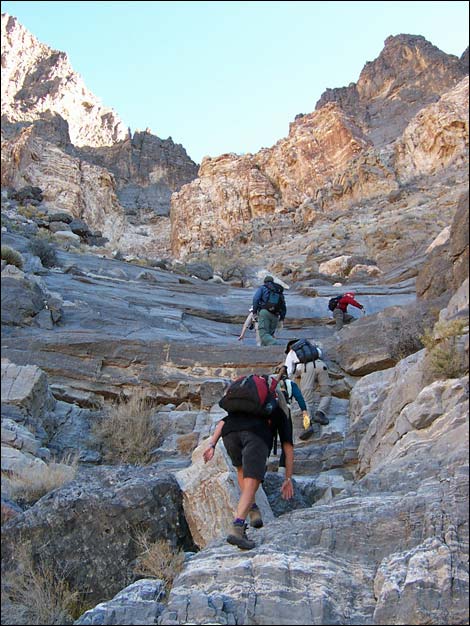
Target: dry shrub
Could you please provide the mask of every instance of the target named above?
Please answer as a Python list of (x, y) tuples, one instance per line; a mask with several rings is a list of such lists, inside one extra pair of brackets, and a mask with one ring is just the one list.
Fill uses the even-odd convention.
[(154, 577), (163, 581), (167, 591), (171, 588), (174, 580), (182, 569), (184, 562), (184, 553), (182, 550), (173, 548), (169, 543), (163, 540), (151, 541), (146, 532), (142, 532), (137, 535), (136, 539), (139, 555), (137, 559), (134, 571), (139, 575)]
[(35, 502), (40, 498), (51, 491), (60, 487), (74, 479), (78, 468), (78, 455), (69, 455), (61, 462), (51, 462), (48, 464), (39, 466), (32, 472), (25, 475), (14, 475), (6, 477), (9, 494), (13, 500), (29, 503)]
[(437, 323), (434, 327), (433, 331), (428, 331), (423, 335), (422, 340), (427, 350), (426, 361), (428, 377), (432, 380), (442, 379), (457, 378), (468, 372), (468, 365), (463, 348), (460, 346), (463, 334), (468, 333), (469, 318), (459, 318), (448, 322), (442, 321)]
[(7, 262), (7, 264), (16, 266), (17, 268), (21, 270), (23, 269), (24, 261), (23, 257), (20, 252), (14, 249), (9, 246), (3, 245), (5, 246), (1, 246), (1, 259)]
[(55, 247), (53, 245), (43, 238), (35, 237), (30, 241), (29, 248), (32, 254), (39, 257), (43, 266), (48, 268), (53, 267), (57, 264), (57, 256)]
[(139, 391), (126, 401), (117, 401), (109, 407), (106, 416), (93, 426), (93, 431), (103, 444), (103, 456), (107, 462), (142, 464), (149, 464), (152, 459), (152, 452), (159, 442), (159, 437), (151, 417), (153, 403), (151, 399), (147, 397), (143, 391)]
[(74, 620), (81, 612), (79, 593), (70, 589), (63, 572), (56, 571), (40, 562), (35, 563), (31, 553), (31, 547), (26, 542), (15, 546), (15, 558), (16, 570), (2, 576), (2, 623), (40, 625), (44, 624), (57, 625), (73, 624)]

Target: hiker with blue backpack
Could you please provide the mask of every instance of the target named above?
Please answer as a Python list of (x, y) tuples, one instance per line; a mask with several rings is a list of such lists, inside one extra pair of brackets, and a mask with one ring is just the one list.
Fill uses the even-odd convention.
[(274, 334), (282, 325), (286, 315), (286, 306), (283, 287), (275, 282), (273, 276), (267, 275), (262, 286), (258, 287), (254, 295), (252, 304), (253, 310), (253, 315), (258, 317), (258, 329), (261, 345), (264, 346), (280, 343), (274, 338)]
[[(284, 373), (290, 378), (300, 377), (300, 389), (308, 408), (309, 418), (304, 420), (304, 430), (300, 436), (301, 440), (309, 439), (314, 433), (313, 422), (326, 426), (330, 422), (326, 415), (331, 401), (331, 383), (327, 367), (322, 358), (322, 351), (318, 346), (306, 339), (292, 339), (287, 343), (285, 351), (286, 357), (284, 365)], [(318, 394), (320, 398), (316, 408)]]
[(347, 308), (349, 304), (361, 310), (364, 315), (366, 314), (365, 308), (362, 304), (355, 300), (355, 292), (347, 292), (347, 293), (333, 297), (329, 301), (328, 306), (329, 310), (333, 312), (333, 316), (335, 320), (335, 327), (337, 331), (341, 330), (345, 324), (348, 324), (353, 321), (355, 317), (347, 313)]
[(256, 493), (265, 476), (269, 455), (279, 435), (285, 456), (286, 471), (284, 480), (281, 486), (281, 497), (290, 500), (294, 494), (292, 480), (294, 454), (291, 422), (288, 418), (281, 397), (277, 395), (276, 389), (280, 378), (254, 375), (242, 376), (230, 384), (219, 404), (227, 412), (227, 416), (219, 421), (209, 441), (209, 445), (203, 453), (203, 458), (206, 463), (213, 458), (218, 440), (222, 437), (225, 448), (236, 470), (241, 494), (237, 505), (236, 514), (226, 542), (246, 550), (255, 548), (255, 542), (247, 537), (246, 531), (247, 527), (246, 520), (249, 516), (251, 527), (262, 528), (263, 522), (260, 511), (255, 502)]

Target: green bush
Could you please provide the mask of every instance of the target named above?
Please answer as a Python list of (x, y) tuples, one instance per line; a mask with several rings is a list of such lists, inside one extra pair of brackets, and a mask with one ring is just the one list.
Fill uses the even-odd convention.
[(43, 239), (37, 238), (33, 238), (30, 243), (29, 248), (32, 254), (39, 257), (43, 266), (46, 267), (52, 267), (57, 264), (57, 257), (55, 248), (49, 243)]
[(21, 254), (16, 250), (10, 247), (5, 245), (6, 246), (1, 246), (1, 259), (6, 261), (7, 264), (13, 265), (22, 270), (24, 265), (24, 260)]

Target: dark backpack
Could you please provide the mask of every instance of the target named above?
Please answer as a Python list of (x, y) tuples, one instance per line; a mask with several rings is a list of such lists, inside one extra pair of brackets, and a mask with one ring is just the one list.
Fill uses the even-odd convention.
[(301, 339), (291, 346), (291, 348), (296, 354), (299, 360), (299, 362), (305, 364), (309, 362), (314, 362), (321, 357), (320, 356), (316, 345), (311, 343), (306, 339)]
[(343, 296), (344, 295), (340, 295), (330, 298), (329, 302), (328, 303), (328, 308), (330, 311), (334, 311), (336, 308), (339, 302), (339, 301)]
[(264, 285), (268, 291), (267, 299), (263, 301), (262, 308), (264, 308), (270, 312), (277, 315), (282, 311), (284, 302), (283, 287), (275, 283), (269, 283)]
[(256, 417), (269, 417), (273, 412), (277, 406), (277, 402), (274, 396), (270, 393), (267, 377), (253, 374), (241, 377), (232, 382), (222, 398), (219, 402), (219, 406), (229, 413), (243, 413), (252, 415)]

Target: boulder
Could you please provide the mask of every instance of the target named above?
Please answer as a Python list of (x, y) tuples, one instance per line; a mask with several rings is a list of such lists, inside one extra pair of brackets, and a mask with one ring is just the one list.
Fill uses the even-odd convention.
[(2, 559), (7, 572), (15, 568), (15, 547), (26, 532), (30, 543), (33, 558), (40, 557), (44, 566), (62, 569), (68, 582), (75, 588), (86, 592), (90, 602), (96, 602), (117, 593), (133, 579), (133, 563), (138, 555), (137, 532), (147, 532), (151, 541), (166, 540), (175, 548), (192, 549), (193, 543), (182, 511), (182, 496), (176, 480), (171, 476), (150, 466), (144, 467), (123, 466), (117, 468), (105, 467), (92, 469), (67, 485), (48, 494), (23, 513), (11, 520), (2, 530)]

